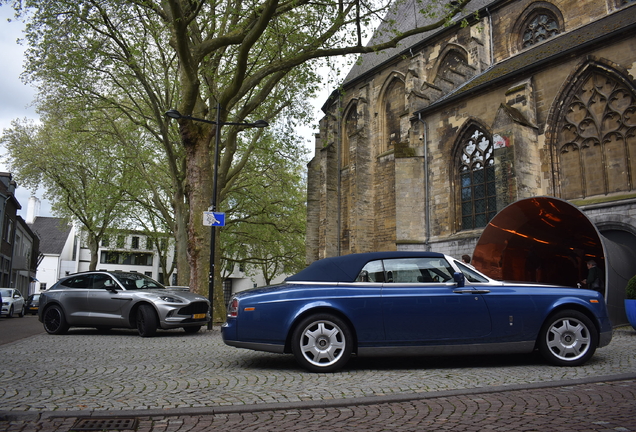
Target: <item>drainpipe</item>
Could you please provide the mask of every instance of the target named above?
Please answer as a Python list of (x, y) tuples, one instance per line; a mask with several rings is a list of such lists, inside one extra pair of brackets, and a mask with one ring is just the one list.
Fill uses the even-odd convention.
[(422, 118), (420, 113), (418, 113), (418, 120), (423, 124), (423, 130), (422, 137), (424, 144), (424, 156), (425, 198), (425, 225), (426, 233), (425, 242), (426, 250), (430, 252), (430, 247), (429, 243), (430, 237), (430, 208), (429, 185), (429, 177), (428, 156), (427, 133), (427, 124)]

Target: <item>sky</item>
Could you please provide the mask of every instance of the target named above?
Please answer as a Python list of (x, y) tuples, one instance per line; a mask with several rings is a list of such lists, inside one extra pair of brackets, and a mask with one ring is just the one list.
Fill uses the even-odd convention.
[[(0, 136), (5, 128), (11, 128), (11, 122), (16, 119), (30, 119), (37, 120), (38, 116), (34, 109), (31, 105), (35, 95), (34, 89), (21, 81), (20, 76), (23, 70), (24, 55), (24, 46), (17, 43), (17, 39), (23, 38), (23, 23), (13, 20), (13, 8), (6, 5), (0, 5)], [(320, 109), (334, 88), (325, 78), (321, 93), (314, 101), (314, 121), (310, 124), (297, 130), (310, 152), (309, 157), (313, 157), (314, 149), (314, 135), (317, 131), (318, 120), (323, 114)], [(26, 219), (26, 211), (31, 191), (18, 185), (15, 195), (22, 207), (18, 214)], [(33, 194), (42, 201), (39, 216), (53, 216), (50, 212), (50, 202), (44, 199), (42, 189)], [(10, 172), (9, 168), (5, 162), (6, 158), (5, 150), (0, 145), (0, 172)], [(7, 19), (12, 19), (9, 23)]]
[[(33, 89), (22, 82), (19, 78), (23, 68), (23, 57), (24, 47), (17, 43), (17, 39), (22, 37), (23, 24), (17, 21), (7, 22), (8, 18), (13, 18), (13, 11), (8, 5), (1, 5), (0, 11), (0, 135), (4, 129), (11, 127), (11, 121), (15, 119), (38, 119), (37, 114), (31, 104), (35, 93)], [(18, 184), (15, 193), (16, 198), (23, 208), (17, 213), (25, 219), (29, 198), (32, 194), (30, 190), (23, 187)], [(50, 203), (43, 199), (43, 191), (36, 191), (35, 196), (41, 200), (39, 216), (51, 216)], [(0, 146), (0, 172), (11, 172), (5, 162), (5, 149)]]

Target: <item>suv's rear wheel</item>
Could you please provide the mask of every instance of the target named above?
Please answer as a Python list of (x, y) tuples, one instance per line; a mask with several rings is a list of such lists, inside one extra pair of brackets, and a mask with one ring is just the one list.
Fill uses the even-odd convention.
[(43, 324), (46, 332), (50, 334), (56, 335), (60, 335), (66, 333), (69, 328), (62, 310), (58, 305), (52, 305), (46, 309), (43, 315)]
[(157, 330), (158, 324), (158, 319), (155, 311), (151, 305), (144, 304), (139, 307), (136, 318), (136, 322), (138, 331), (140, 336), (145, 337), (151, 337), (155, 335)]

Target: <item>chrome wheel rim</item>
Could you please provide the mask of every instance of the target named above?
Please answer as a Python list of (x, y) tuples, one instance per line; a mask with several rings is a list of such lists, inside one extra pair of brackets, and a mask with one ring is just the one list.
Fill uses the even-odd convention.
[(301, 334), (300, 347), (302, 354), (307, 361), (315, 366), (326, 367), (334, 364), (340, 359), (344, 352), (347, 342), (341, 328), (330, 321), (316, 321), (307, 326)]
[(591, 338), (589, 330), (583, 322), (573, 318), (564, 318), (556, 321), (551, 325), (546, 335), (546, 342), (549, 349), (556, 358), (566, 361), (574, 361), (584, 356), (590, 348), (591, 344)]

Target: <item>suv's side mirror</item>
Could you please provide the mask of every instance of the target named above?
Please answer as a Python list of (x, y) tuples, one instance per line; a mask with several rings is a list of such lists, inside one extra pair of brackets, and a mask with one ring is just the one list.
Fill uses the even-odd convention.
[(454, 281), (457, 283), (457, 287), (464, 287), (465, 285), (465, 277), (463, 273), (461, 272), (454, 272), (453, 277)]

